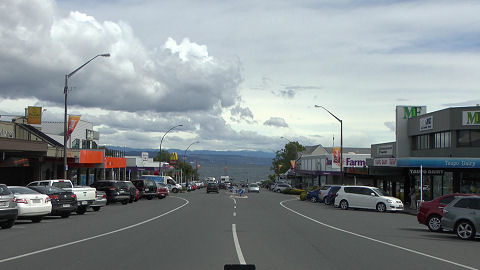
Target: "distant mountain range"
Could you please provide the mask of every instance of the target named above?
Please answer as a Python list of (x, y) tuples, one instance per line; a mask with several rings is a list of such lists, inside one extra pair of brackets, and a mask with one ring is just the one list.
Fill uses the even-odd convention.
[[(275, 156), (275, 153), (258, 151), (223, 151), (201, 150), (189, 150), (187, 153), (187, 161), (194, 162), (201, 164), (235, 165), (271, 165), (272, 160)], [(149, 153), (149, 157), (155, 157), (158, 153), (159, 149), (143, 149), (123, 147), (113, 146), (108, 146), (109, 149), (126, 151), (125, 152), (127, 156), (141, 156), (141, 152), (145, 152)], [(165, 149), (171, 153), (176, 151), (180, 159), (183, 157), (185, 150), (175, 149)]]

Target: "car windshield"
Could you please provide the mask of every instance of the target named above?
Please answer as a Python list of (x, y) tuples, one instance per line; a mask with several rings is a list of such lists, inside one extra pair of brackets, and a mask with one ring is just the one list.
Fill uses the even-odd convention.
[(258, 185), (256, 184), (250, 184), (249, 187), (258, 187)]
[(40, 193), (36, 191), (29, 188), (23, 187), (9, 187), (10, 191), (15, 194), (40, 194)]
[(371, 189), (376, 192), (379, 196), (390, 196), (390, 194), (381, 189), (375, 188)]

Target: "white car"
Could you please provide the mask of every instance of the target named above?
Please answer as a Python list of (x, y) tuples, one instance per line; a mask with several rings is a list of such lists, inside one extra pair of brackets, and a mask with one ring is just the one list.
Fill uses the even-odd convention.
[(277, 183), (272, 190), (275, 192), (281, 193), (284, 190), (288, 188), (292, 188), (291, 185), (284, 183)]
[(361, 186), (343, 186), (337, 191), (337, 196), (334, 203), (335, 207), (339, 207), (344, 210), (350, 208), (354, 208), (375, 209), (380, 212), (391, 211), (400, 211), (404, 209), (403, 203), (400, 199), (393, 197), (389, 196), (389, 194), (384, 191), (380, 189), (375, 187)]
[(259, 193), (260, 191), (259, 186), (257, 184), (253, 183), (251, 184), (248, 185), (248, 190), (249, 194), (251, 192), (255, 192)]
[(45, 215), (50, 214), (52, 210), (52, 206), (50, 198), (48, 195), (42, 194), (26, 187), (18, 186), (9, 186), (10, 191), (14, 194), (14, 199), (17, 204), (18, 214), (18, 219), (30, 219), (31, 221), (36, 223), (41, 221)]

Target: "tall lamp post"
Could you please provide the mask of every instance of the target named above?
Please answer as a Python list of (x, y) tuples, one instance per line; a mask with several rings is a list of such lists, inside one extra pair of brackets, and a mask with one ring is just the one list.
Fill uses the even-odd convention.
[(160, 144), (160, 153), (159, 168), (159, 172), (161, 172), (162, 177), (163, 175), (163, 171), (161, 167), (163, 166), (161, 166), (162, 152), (162, 144), (165, 137), (170, 131), (178, 127), (182, 127), (183, 125), (181, 124), (179, 125), (177, 125), (172, 127), (166, 132), (165, 133), (162, 137)]
[(65, 84), (64, 88), (65, 102), (64, 123), (64, 179), (68, 178), (67, 177), (68, 168), (67, 157), (67, 141), (68, 133), (67, 135), (68, 129), (67, 117), (68, 95), (68, 79), (74, 75), (74, 74), (92, 61), (96, 58), (100, 56), (103, 57), (110, 57), (110, 56), (109, 52), (105, 54), (99, 54), (92, 58), (82, 65), (70, 73), (65, 75)]
[(343, 121), (336, 116), (327, 109), (324, 107), (319, 105), (315, 105), (316, 108), (321, 108), (328, 112), (328, 113), (338, 121), (340, 122), (341, 131), (340, 138), (341, 142), (339, 143), (341, 144), (340, 149), (340, 164), (341, 174), (341, 178), (342, 186), (344, 183), (344, 179), (343, 160)]
[[(186, 160), (186, 154), (189, 148), (194, 144), (201, 143), (198, 141), (194, 141), (196, 142), (191, 143), (185, 150), (183, 158), (184, 160), (184, 166), (185, 168)], [(188, 179), (186, 175), (186, 172), (185, 174), (185, 187), (188, 188)]]

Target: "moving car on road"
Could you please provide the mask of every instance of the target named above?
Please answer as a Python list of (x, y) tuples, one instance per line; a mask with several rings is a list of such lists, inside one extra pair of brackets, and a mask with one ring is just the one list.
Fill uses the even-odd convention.
[(434, 232), (438, 232), (442, 231), (441, 222), (443, 215), (443, 209), (458, 196), (471, 196), (472, 194), (451, 193), (453, 194), (447, 194), (430, 201), (423, 202), (420, 206), (417, 215), (417, 219), (420, 224), (424, 224), (428, 227), (430, 231)]
[(52, 209), (52, 205), (49, 196), (45, 195), (26, 187), (18, 186), (9, 186), (10, 191), (14, 194), (14, 199), (17, 204), (18, 214), (18, 219), (29, 219), (35, 223), (40, 222), (43, 218), (45, 216), (51, 213)]
[(248, 186), (248, 190), (249, 194), (250, 192), (254, 192), (258, 193), (260, 192), (260, 188), (259, 188), (258, 184), (252, 183), (253, 184), (249, 184)]
[(350, 208), (354, 208), (375, 209), (380, 212), (391, 211), (398, 211), (403, 210), (403, 204), (401, 200), (397, 198), (389, 196), (389, 194), (379, 188), (366, 186), (343, 186), (337, 191), (337, 196), (334, 203), (335, 207), (339, 207), (344, 210)]
[(219, 189), (217, 184), (213, 182), (209, 182), (207, 185), (206, 189), (206, 193), (214, 192), (219, 193)]
[(5, 229), (11, 228), (14, 224), (16, 219), (17, 219), (18, 213), (17, 205), (14, 200), (14, 196), (12, 192), (8, 188), (5, 184), (0, 184), (0, 228)]
[(130, 192), (128, 187), (126, 183), (122, 181), (110, 180), (100, 180), (102, 181), (97, 181), (92, 184), (92, 187), (94, 187), (98, 190), (106, 192), (108, 203), (120, 202), (123, 204), (127, 204), (130, 200)]
[(448, 205), (443, 209), (443, 217), (441, 220), (441, 225), (443, 229), (450, 231), (454, 231), (458, 237), (465, 240), (474, 239), (476, 235), (478, 235), (480, 231), (480, 196), (460, 196), (462, 197), (457, 197)]
[(76, 211), (77, 207), (77, 201), (76, 196), (73, 192), (52, 186), (32, 186), (28, 188), (33, 190), (46, 195), (50, 198), (52, 206), (52, 210), (50, 215), (55, 216), (60, 216), (63, 218), (68, 218), (72, 212)]

